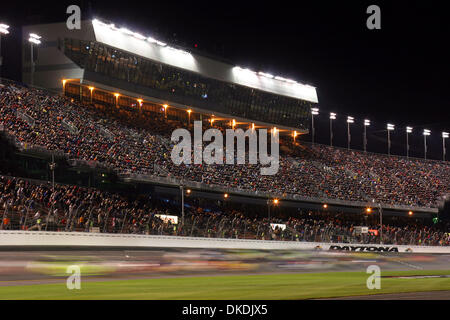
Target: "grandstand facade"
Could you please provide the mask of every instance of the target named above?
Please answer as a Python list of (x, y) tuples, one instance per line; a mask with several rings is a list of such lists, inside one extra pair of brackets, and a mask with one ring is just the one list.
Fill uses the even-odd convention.
[[(0, 142), (6, 151), (0, 152), (0, 187), (2, 198), (3, 229), (43, 230), (76, 231), (99, 230), (103, 232), (300, 241), (448, 245), (450, 240), (446, 227), (439, 223), (438, 204), (443, 195), (450, 192), (449, 163), (366, 153), (296, 140), (297, 134), (308, 133), (311, 108), (318, 103), (316, 89), (285, 78), (238, 67), (220, 60), (200, 55), (107, 23), (96, 21), (83, 21), (81, 30), (68, 30), (64, 23), (23, 27), (23, 33), (38, 33), (42, 38), (41, 46), (34, 46), (35, 68), (32, 82), (29, 43), (23, 45), (23, 83), (6, 81), (0, 87)], [(195, 119), (205, 126), (222, 130), (229, 128), (275, 127), (280, 130), (280, 170), (276, 175), (260, 177), (258, 165), (229, 166), (207, 165), (174, 165), (169, 156), (173, 146), (170, 136), (175, 129), (190, 126)], [(158, 216), (178, 217), (184, 221), (175, 228), (171, 223), (161, 222)], [(360, 238), (354, 226), (366, 226), (377, 232)], [(273, 223), (286, 228), (273, 229)]]
[[(130, 106), (136, 105), (136, 101), (148, 101), (155, 104), (168, 105), (179, 110), (191, 110), (199, 114), (270, 127), (274, 126), (301, 134), (309, 131), (310, 108), (318, 103), (316, 88), (292, 80), (262, 72), (256, 72), (191, 52), (183, 48), (170, 46), (163, 42), (98, 20), (83, 22), (80, 30), (68, 30), (64, 23), (29, 26), (23, 28), (24, 35), (32, 31), (42, 36), (42, 44), (39, 48), (35, 64), (34, 85), (48, 89), (63, 90), (68, 83), (79, 92), (80, 101), (93, 95), (94, 101), (99, 95), (95, 91), (102, 90), (103, 94), (108, 93), (112, 104), (121, 104), (116, 100), (121, 95), (135, 100), (130, 102)], [(24, 42), (23, 67), (23, 82), (31, 83), (31, 68), (28, 44)]]

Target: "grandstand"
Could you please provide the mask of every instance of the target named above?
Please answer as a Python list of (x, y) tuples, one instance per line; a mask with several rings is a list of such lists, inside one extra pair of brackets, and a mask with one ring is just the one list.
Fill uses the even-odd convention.
[[(262, 72), (256, 72), (186, 50), (105, 22), (96, 20), (83, 22), (81, 30), (68, 31), (63, 23), (23, 27), (24, 32), (34, 31), (43, 38), (33, 76), (25, 54), (23, 76), (25, 84), (4, 80), (0, 92), (0, 126), (4, 151), (12, 147), (13, 152), (2, 154), (0, 186), (2, 229), (27, 230), (82, 231), (271, 240), (429, 245), (449, 246), (448, 226), (443, 222), (433, 223), (441, 198), (450, 191), (450, 163), (375, 154), (304, 142), (301, 136), (309, 131), (310, 110), (319, 103), (314, 87)], [(272, 176), (259, 176), (260, 165), (175, 165), (169, 157), (174, 144), (170, 139), (172, 131), (181, 127), (192, 129), (193, 120), (201, 121), (204, 127), (224, 130), (228, 128), (279, 128), (281, 141), (280, 171)], [(363, 225), (372, 231), (362, 234), (357, 231)]]

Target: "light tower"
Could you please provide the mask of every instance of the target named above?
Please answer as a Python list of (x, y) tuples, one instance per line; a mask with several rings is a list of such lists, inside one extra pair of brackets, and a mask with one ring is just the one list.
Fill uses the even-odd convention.
[(314, 145), (315, 139), (315, 131), (314, 120), (314, 116), (319, 114), (319, 109), (317, 108), (311, 108), (311, 112), (312, 128), (312, 142)]
[(347, 119), (347, 135), (348, 145), (348, 149), (350, 149), (351, 138), (350, 129), (350, 124), (353, 123), (354, 123), (354, 118), (350, 116), (348, 116)]
[(407, 158), (409, 158), (409, 148), (410, 150), (409, 141), (409, 134), (412, 133), (413, 128), (408, 126), (407, 128), (406, 126), (406, 146), (407, 154)]
[(445, 141), (448, 137), (449, 139), (449, 133), (447, 132), (442, 132), (442, 138), (443, 154), (443, 161), (445, 161), (446, 157), (446, 148)]
[(332, 113), (331, 111), (330, 116), (330, 142), (330, 146), (334, 145), (333, 144), (333, 136), (332, 125), (332, 121), (336, 119), (336, 113)]
[(364, 127), (363, 142), (364, 152), (367, 152), (367, 127), (371, 125), (370, 120), (366, 119), (364, 121)]
[(9, 26), (7, 25), (2, 23), (1, 25), (0, 23), (0, 84), (2, 81), (1, 74), (1, 70), (3, 62), (3, 58), (1, 54), (1, 38), (2, 34), (9, 34), (9, 30), (8, 32)]
[(393, 131), (395, 129), (395, 125), (391, 124), (388, 123), (387, 126), (387, 130), (388, 146), (388, 155), (392, 154), (391, 153), (391, 144), (390, 135), (390, 131)]
[(424, 129), (423, 133), (424, 139), (424, 159), (427, 159), (427, 136), (430, 136), (431, 135), (431, 131), (427, 129)]
[(39, 45), (40, 43), (41, 45), (41, 36), (38, 35), (30, 32), (28, 41), (30, 42), (31, 53), (30, 58), (31, 63), (30, 68), (31, 66), (30, 73), (30, 85), (33, 86), (34, 82), (34, 72), (35, 66), (33, 54), (33, 44)]

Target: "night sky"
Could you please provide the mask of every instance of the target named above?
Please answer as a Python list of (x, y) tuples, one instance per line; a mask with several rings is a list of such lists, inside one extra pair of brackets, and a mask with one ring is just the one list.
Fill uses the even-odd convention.
[[(346, 115), (354, 116), (357, 122), (352, 127), (352, 147), (362, 149), (362, 122), (366, 117), (374, 124), (368, 129), (369, 151), (386, 152), (386, 122), (394, 123), (398, 129), (392, 134), (392, 154), (405, 154), (405, 125), (411, 125), (416, 129), (411, 138), (412, 156), (423, 157), (423, 128), (432, 129), (432, 136), (428, 138), (430, 158), (442, 159), (441, 130), (450, 131), (449, 100), (450, 53), (449, 46), (450, 25), (444, 1), (324, 1), (320, 0), (287, 2), (277, 1), (185, 1), (178, 3), (171, 1), (69, 1), (54, 2), (42, 1), (27, 2), (14, 1), (1, 5), (0, 21), (11, 25), (11, 34), (2, 38), (2, 51), (4, 58), (3, 76), (20, 80), (20, 29), (21, 25), (65, 21), (67, 18), (66, 9), (69, 4), (78, 4), (82, 11), (82, 19), (103, 18), (147, 35), (194, 49), (222, 57), (234, 64), (312, 84), (318, 88), (320, 114), (316, 123), (316, 141), (329, 144), (329, 112), (336, 112), (339, 118), (334, 122), (335, 144), (346, 147)], [(366, 25), (366, 9), (372, 3), (381, 7), (381, 30), (367, 30)], [(448, 142), (448, 160), (450, 156), (450, 142)]]

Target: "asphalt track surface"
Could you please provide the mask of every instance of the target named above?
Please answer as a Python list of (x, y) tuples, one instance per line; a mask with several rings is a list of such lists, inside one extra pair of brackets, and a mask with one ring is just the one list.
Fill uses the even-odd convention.
[[(145, 250), (30, 250), (14, 250), (0, 251), (0, 286), (14, 286), (59, 283), (68, 277), (64, 272), (66, 266), (74, 264), (88, 266), (96, 271), (83, 277), (83, 281), (109, 281), (135, 279), (205, 276), (255, 274), (301, 273), (317, 272), (365, 271), (368, 265), (377, 264), (385, 271), (442, 270), (448, 270), (450, 265), (450, 254), (374, 253), (364, 253), (301, 251), (232, 250), (214, 249), (153, 248)], [(332, 298), (340, 300), (450, 300), (450, 291), (425, 292), (386, 294)]]

